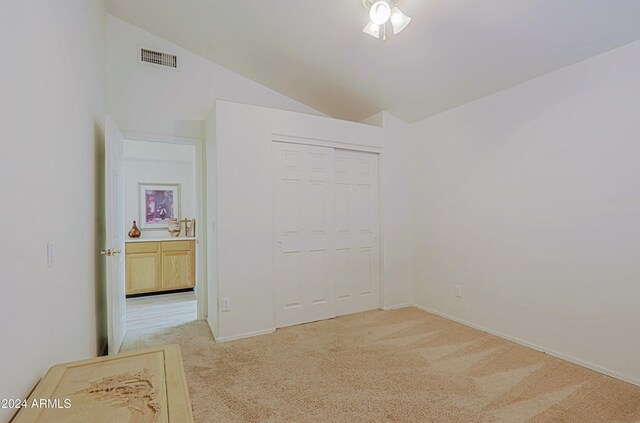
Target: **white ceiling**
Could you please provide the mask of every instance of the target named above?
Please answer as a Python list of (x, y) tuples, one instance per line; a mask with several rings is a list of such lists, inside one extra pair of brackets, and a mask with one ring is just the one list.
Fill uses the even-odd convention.
[(409, 123), (482, 97), (625, 44), (640, 39), (640, 0), (400, 0), (398, 4), (413, 20), (406, 30), (397, 36), (390, 35), (385, 43), (360, 32), (368, 21), (368, 13), (358, 0), (106, 0), (108, 12), (331, 116), (351, 120), (360, 120), (384, 109)]

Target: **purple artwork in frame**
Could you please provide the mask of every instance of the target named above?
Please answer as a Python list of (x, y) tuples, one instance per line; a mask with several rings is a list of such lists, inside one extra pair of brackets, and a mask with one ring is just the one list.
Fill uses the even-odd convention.
[(149, 229), (160, 228), (167, 228), (171, 218), (179, 218), (180, 214), (179, 206), (180, 184), (143, 184), (139, 184), (140, 198), (140, 222), (143, 228)]

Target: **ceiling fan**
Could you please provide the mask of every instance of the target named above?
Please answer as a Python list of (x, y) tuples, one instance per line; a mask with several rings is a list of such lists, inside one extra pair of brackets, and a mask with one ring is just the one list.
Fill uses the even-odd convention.
[(363, 6), (369, 11), (370, 21), (362, 31), (378, 39), (382, 29), (382, 39), (386, 41), (386, 24), (390, 21), (392, 26), (394, 35), (396, 35), (406, 28), (412, 19), (406, 15), (396, 6), (397, 0), (362, 0)]

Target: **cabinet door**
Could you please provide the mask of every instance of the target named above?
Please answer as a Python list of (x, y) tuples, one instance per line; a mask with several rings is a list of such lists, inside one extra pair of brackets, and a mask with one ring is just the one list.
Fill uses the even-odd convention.
[(126, 294), (132, 294), (150, 292), (159, 290), (160, 258), (158, 253), (128, 253), (126, 256)]
[(191, 288), (195, 286), (195, 266), (194, 241), (171, 241), (162, 243), (162, 290), (173, 290), (178, 289)]

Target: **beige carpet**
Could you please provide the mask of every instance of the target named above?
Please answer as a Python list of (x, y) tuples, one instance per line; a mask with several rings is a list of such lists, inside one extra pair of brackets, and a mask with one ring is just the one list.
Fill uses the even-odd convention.
[(374, 311), (278, 330), (275, 334), (215, 345), (205, 322), (194, 322), (158, 333), (127, 338), (123, 351), (171, 343), (181, 344), (189, 389), (197, 422), (495, 422), (640, 422), (640, 388), (413, 308), (391, 311)]

